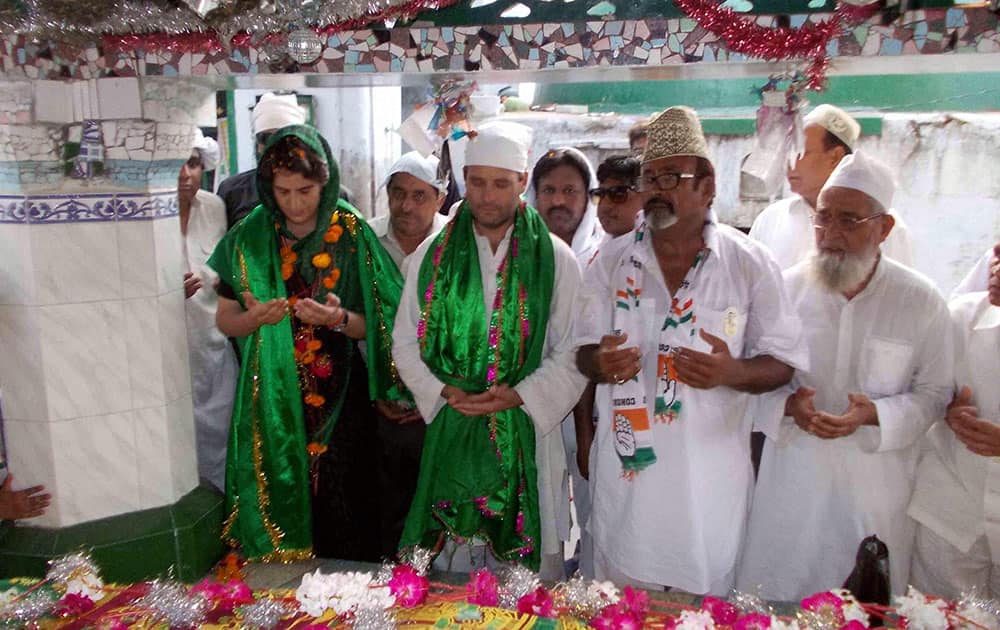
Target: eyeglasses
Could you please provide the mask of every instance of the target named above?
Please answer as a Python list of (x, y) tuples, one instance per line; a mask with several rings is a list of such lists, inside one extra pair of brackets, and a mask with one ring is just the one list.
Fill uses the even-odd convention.
[(627, 202), (629, 191), (636, 191), (636, 188), (632, 186), (620, 185), (606, 188), (599, 187), (588, 190), (594, 204), (599, 204), (602, 198), (606, 196), (613, 202), (619, 204)]
[(686, 179), (697, 179), (699, 175), (691, 173), (664, 173), (659, 175), (643, 175), (640, 179), (640, 190), (644, 191), (648, 191), (654, 188), (664, 191), (668, 191), (677, 188), (681, 180)]
[(812, 221), (815, 228), (820, 229), (828, 229), (833, 227), (842, 232), (851, 232), (857, 229), (863, 224), (874, 219), (887, 215), (884, 211), (866, 217), (858, 218), (847, 215), (834, 215), (829, 212), (814, 212), (812, 215)]

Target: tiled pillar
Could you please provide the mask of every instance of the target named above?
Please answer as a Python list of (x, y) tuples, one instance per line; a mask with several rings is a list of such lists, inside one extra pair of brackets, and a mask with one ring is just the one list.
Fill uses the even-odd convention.
[[(180, 165), (188, 156), (200, 106), (215, 99), (212, 91), (148, 79), (103, 79), (71, 83), (11, 81), (0, 83), (0, 346), (0, 383), (9, 467), (19, 485), (44, 484), (53, 494), (52, 508), (29, 525), (60, 527), (174, 503), (198, 484), (182, 280), (184, 271), (175, 187)], [(69, 178), (63, 152), (66, 139), (79, 140), (82, 118), (100, 121), (104, 154), (103, 171), (86, 180)], [(70, 98), (71, 107), (50, 102), (61, 95)], [(78, 93), (91, 102), (73, 102)]]

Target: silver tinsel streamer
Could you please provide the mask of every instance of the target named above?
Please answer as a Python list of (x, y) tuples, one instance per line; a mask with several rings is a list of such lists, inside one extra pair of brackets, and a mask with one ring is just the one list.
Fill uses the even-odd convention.
[(591, 619), (610, 603), (597, 592), (590, 588), (591, 582), (585, 579), (578, 573), (568, 581), (558, 584), (552, 591), (553, 596), (560, 607), (566, 607), (574, 617), (584, 619)]
[(733, 591), (728, 600), (743, 614), (748, 614), (757, 613), (771, 616), (776, 614), (772, 606), (757, 594), (747, 592)]
[(361, 608), (354, 613), (349, 625), (356, 630), (392, 630), (397, 627), (394, 615), (392, 609), (384, 609), (376, 607), (374, 608)]
[(528, 568), (522, 565), (512, 564), (503, 569), (499, 573), (499, 604), (501, 608), (516, 609), (519, 599), (523, 596), (535, 590), (540, 584), (538, 576)]
[(974, 586), (970, 591), (963, 593), (956, 606), (957, 612), (962, 615), (981, 625), (992, 628), (1000, 627), (1000, 604), (997, 600), (982, 596), (978, 592)]
[(40, 589), (11, 601), (0, 609), (0, 627), (7, 628), (23, 628), (28, 624), (41, 618), (50, 613), (57, 603), (57, 597), (55, 593), (45, 589)]
[(197, 627), (204, 618), (206, 613), (211, 607), (211, 603), (203, 597), (190, 595), (184, 586), (176, 582), (157, 580), (151, 583), (149, 592), (135, 602), (136, 607), (151, 610), (151, 615), (167, 621), (170, 627), (184, 629)]
[(236, 612), (243, 626), (255, 630), (272, 630), (282, 618), (294, 612), (294, 607), (284, 601), (271, 598), (262, 598), (251, 604), (237, 608)]
[(387, 585), (391, 579), (393, 574), (393, 570), (396, 565), (395, 563), (385, 560), (376, 573), (372, 581), (372, 584), (382, 586)]
[(425, 576), (430, 567), (431, 563), (433, 559), (433, 555), (430, 549), (419, 547), (414, 547), (405, 551), (401, 556), (401, 563), (408, 564), (414, 568), (420, 576)]
[(66, 583), (80, 576), (90, 574), (100, 577), (99, 570), (89, 554), (82, 552), (76, 552), (49, 561), (49, 568), (46, 575), (46, 580), (64, 588)]

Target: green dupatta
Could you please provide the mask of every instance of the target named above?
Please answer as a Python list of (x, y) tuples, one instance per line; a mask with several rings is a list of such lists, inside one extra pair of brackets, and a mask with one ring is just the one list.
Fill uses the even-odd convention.
[[(417, 330), (423, 361), (441, 381), (468, 391), (483, 392), (492, 384), (516, 385), (541, 364), (554, 280), (554, 255), (550, 234), (535, 209), (523, 205), (517, 212), (506, 258), (498, 274), (498, 290), (489, 320), (484, 311), (483, 287), (471, 212), (465, 202), (449, 225), (440, 232), (421, 264), (418, 287), (423, 313)], [(427, 428), (418, 485), (401, 540), (401, 548), (416, 545), (440, 548), (445, 536), (486, 539), (497, 558), (522, 562), (537, 571), (540, 563), (540, 517), (535, 456), (535, 434), (531, 418), (519, 407), (488, 416), (466, 417), (446, 404)]]
[[(222, 537), (233, 545), (240, 545), (248, 558), (287, 561), (311, 557), (312, 550), (310, 477), (306, 430), (290, 320), (287, 316), (275, 325), (265, 325), (247, 337), (238, 339), (243, 359), (235, 400), (227, 459), (226, 498), (228, 515)], [(402, 289), (402, 276), (358, 211), (339, 197), (339, 172), (327, 142), (314, 128), (302, 125), (282, 128), (269, 140), (265, 153), (282, 138), (293, 134), (324, 158), (331, 175), (321, 194), (316, 230), (294, 244), (297, 271), (310, 283), (321, 272), (313, 264), (314, 256), (329, 253), (333, 268), (343, 270), (332, 290), (317, 282), (313, 297), (322, 304), (328, 292), (360, 294), (367, 326), (369, 392), (373, 399), (398, 399), (407, 395), (391, 360), (391, 331)], [(260, 301), (287, 297), (282, 272), (279, 233), (286, 233), (284, 218), (275, 200), (271, 184), (257, 175), (261, 203), (222, 239), (208, 263), (237, 294), (243, 305), (242, 291), (249, 291)], [(339, 415), (342, 400), (332, 405), (326, 433), (327, 437)], [(325, 235), (337, 225), (341, 233), (337, 242), (326, 242)]]

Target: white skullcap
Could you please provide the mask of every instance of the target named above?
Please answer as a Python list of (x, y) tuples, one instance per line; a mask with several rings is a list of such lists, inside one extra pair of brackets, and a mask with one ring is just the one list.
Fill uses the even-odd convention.
[(527, 126), (511, 122), (497, 121), (484, 124), (477, 129), (476, 135), (469, 140), (465, 156), (465, 166), (484, 166), (500, 168), (522, 173), (527, 171), (529, 166), (529, 155), (532, 139), (532, 130)]
[(803, 118), (803, 126), (818, 125), (822, 127), (832, 134), (853, 150), (861, 130), (859, 123), (845, 111), (837, 107), (827, 104), (820, 104)]
[(419, 151), (410, 151), (402, 156), (389, 170), (383, 182), (383, 186), (388, 186), (393, 175), (399, 173), (406, 173), (428, 184), (440, 192), (446, 190), (448, 184), (437, 178), (438, 158), (432, 155), (425, 158)]
[(279, 95), (272, 93), (265, 93), (254, 108), (252, 115), (252, 125), (254, 134), (279, 129), (288, 125), (304, 124), (306, 120), (305, 113), (299, 105), (294, 94)]
[(200, 129), (196, 129), (196, 135), (192, 147), (193, 150), (198, 151), (203, 167), (203, 171), (211, 171), (216, 169), (218, 165), (220, 156), (219, 144), (213, 139), (204, 136)]
[(844, 157), (830, 176), (823, 187), (824, 191), (830, 188), (837, 187), (853, 189), (865, 193), (879, 203), (885, 211), (891, 208), (895, 187), (891, 170), (882, 162), (860, 151), (858, 151)]

